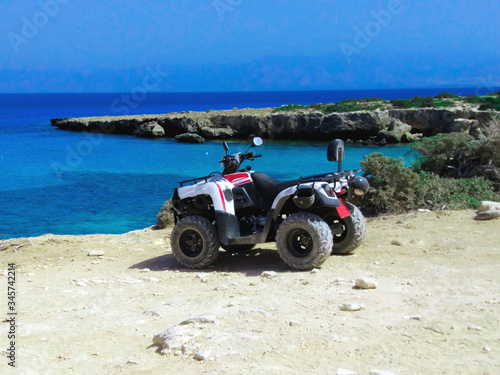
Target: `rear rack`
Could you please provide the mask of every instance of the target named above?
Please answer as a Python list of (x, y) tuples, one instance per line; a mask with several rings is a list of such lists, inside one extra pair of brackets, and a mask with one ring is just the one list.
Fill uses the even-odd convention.
[(333, 181), (338, 179), (342, 177), (346, 177), (352, 174), (354, 174), (358, 173), (362, 171), (362, 169), (359, 169), (355, 170), (349, 170), (345, 171), (328, 173), (324, 174), (320, 174), (311, 176), (301, 177), (300, 181), (303, 182), (311, 182), (324, 180), (329, 181)]

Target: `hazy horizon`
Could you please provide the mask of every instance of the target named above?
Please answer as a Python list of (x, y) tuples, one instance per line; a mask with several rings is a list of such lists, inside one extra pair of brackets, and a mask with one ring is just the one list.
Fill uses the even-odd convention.
[(386, 0), (341, 2), (337, 0), (299, 1), (248, 1), (244, 0), (168, 1), (158, 4), (151, 0), (130, 4), (112, 0), (79, 2), (75, 0), (31, 0), (22, 3), (8, 1), (0, 6), (5, 19), (0, 26), (0, 93), (37, 93), (164, 92), (277, 91), (477, 87), (492, 90), (500, 86), (500, 51), (499, 47), (500, 33), (497, 17), (500, 12), (500, 2), (486, 0), (476, 4), (463, 0), (423, 1)]

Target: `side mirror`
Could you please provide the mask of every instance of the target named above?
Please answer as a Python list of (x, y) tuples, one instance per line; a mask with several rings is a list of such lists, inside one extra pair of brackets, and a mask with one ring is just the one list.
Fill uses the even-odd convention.
[(262, 145), (263, 143), (263, 142), (262, 138), (258, 137), (254, 137), (252, 140), (252, 147), (257, 147)]
[(339, 139), (334, 139), (336, 140), (331, 141), (328, 147), (327, 155), (328, 161), (335, 162), (340, 162), (345, 158), (344, 143), (343, 141)]
[(227, 152), (229, 149), (228, 145), (226, 141), (223, 141), (223, 146), (226, 153), (227, 155)]

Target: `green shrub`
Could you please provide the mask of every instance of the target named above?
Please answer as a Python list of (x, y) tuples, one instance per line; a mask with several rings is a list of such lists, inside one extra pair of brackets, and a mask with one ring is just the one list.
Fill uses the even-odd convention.
[(422, 172), (418, 173), (419, 181), (415, 186), (416, 196), (415, 208), (440, 209), (446, 208), (455, 210), (460, 209), (476, 209), (482, 200), (496, 200), (500, 198), (493, 190), (492, 183), (482, 178), (457, 179), (451, 178), (445, 178), (429, 173)]
[(440, 99), (452, 99), (450, 98), (456, 99), (461, 98), (460, 96), (452, 94), (448, 92), (444, 92), (436, 96), (435, 97), (435, 98)]
[(433, 105), (433, 106), (438, 107), (449, 107), (457, 105), (454, 102), (450, 100), (434, 100)]
[(405, 99), (394, 99), (390, 100), (390, 102), (394, 108), (401, 108), (405, 109), (419, 107), (423, 100), (423, 98), (418, 96), (413, 98)]
[(416, 150), (423, 156), (414, 164), (414, 168), (418, 171), (424, 171), (437, 174), (442, 176), (455, 177), (459, 177), (461, 173), (461, 168), (465, 167), (464, 162), (472, 157), (477, 146), (477, 140), (468, 134), (464, 133), (455, 133), (451, 134), (439, 134), (433, 137), (424, 138), (419, 142), (411, 145)]
[(412, 98), (406, 99), (394, 99), (390, 101), (390, 102), (394, 108), (401, 108), (405, 109), (414, 108), (426, 108), (443, 107), (447, 107), (454, 106), (455, 102), (451, 100), (441, 100), (444, 99), (449, 99), (457, 97), (457, 96), (447, 93), (443, 93), (436, 97), (427, 97), (425, 98), (417, 96)]
[(365, 161), (361, 162), (364, 173), (370, 183), (370, 189), (366, 196), (361, 199), (355, 197), (353, 202), (368, 211), (379, 213), (383, 212), (398, 213), (420, 208), (431, 209), (476, 209), (482, 200), (499, 200), (500, 196), (494, 191), (492, 182), (477, 177), (466, 179), (460, 179), (446, 178), (430, 173), (416, 171), (411, 167), (405, 167), (402, 159), (394, 159), (378, 153), (373, 153), (365, 157)]
[(175, 222), (173, 210), (172, 202), (173, 201), (169, 200), (165, 202), (157, 216), (157, 220), (156, 229), (163, 229), (167, 227), (168, 226), (172, 226)]
[(479, 104), (479, 110), (495, 110), (500, 111), (500, 96), (497, 92), (487, 96), (480, 96), (470, 95), (464, 99), (466, 102), (474, 104)]
[(423, 156), (410, 167), (405, 167), (402, 159), (396, 160), (378, 153), (369, 154), (361, 163), (364, 173), (371, 185), (368, 194), (361, 200), (355, 200), (358, 205), (372, 212), (402, 212), (419, 208), (436, 209), (457, 209), (476, 208), (482, 200), (500, 201), (500, 152), (500, 120), (491, 123), (482, 129), (482, 133), (475, 137), (465, 133), (442, 134), (424, 139), (411, 146)]
[(365, 157), (365, 161), (361, 162), (364, 173), (370, 184), (370, 189), (367, 195), (361, 202), (362, 207), (374, 212), (401, 212), (413, 208), (413, 203), (416, 199), (414, 186), (419, 180), (418, 175), (413, 172), (410, 168), (405, 168), (402, 159), (395, 159), (385, 156), (380, 153), (373, 153)]
[(303, 109), (307, 109), (311, 107), (311, 106), (300, 105), (294, 104), (289, 104), (287, 105), (283, 105), (279, 107), (275, 108), (274, 112), (275, 111), (293, 111)]
[(375, 110), (384, 107), (387, 102), (381, 98), (365, 98), (361, 99), (349, 99), (335, 103), (321, 103), (309, 105), (300, 105), (292, 104), (284, 105), (275, 109), (274, 111), (291, 111), (304, 109), (307, 110), (318, 110), (324, 114), (348, 112), (351, 112), (363, 110)]
[(358, 103), (349, 100), (345, 100), (345, 101), (340, 102), (329, 105), (325, 107), (323, 112), (326, 114), (330, 113), (343, 112), (352, 112), (361, 110), (361, 108), (356, 104)]
[(396, 108), (402, 108), (406, 109), (411, 108), (415, 108), (434, 107), (434, 98), (430, 97), (422, 98), (424, 97), (417, 96), (412, 98), (406, 99), (394, 99), (389, 102)]
[(482, 133), (475, 137), (465, 133), (441, 134), (434, 137), (424, 138), (419, 142), (412, 145), (423, 157), (414, 164), (415, 171), (433, 173), (445, 177), (462, 178), (481, 177), (491, 182), (496, 191), (500, 191), (500, 121), (493, 121), (482, 129)]

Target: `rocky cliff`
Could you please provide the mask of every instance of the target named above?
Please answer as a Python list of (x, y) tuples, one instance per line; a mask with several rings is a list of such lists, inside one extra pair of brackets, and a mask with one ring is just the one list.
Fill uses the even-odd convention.
[(207, 139), (234, 138), (244, 139), (251, 135), (272, 139), (328, 140), (336, 138), (365, 141), (369, 140), (383, 143), (387, 142), (391, 143), (412, 141), (422, 136), (429, 136), (440, 132), (475, 131), (499, 114), (495, 111), (482, 111), (472, 108), (458, 106), (444, 109), (434, 108), (388, 109), (325, 114), (319, 111), (307, 110), (277, 111), (271, 108), (196, 112), (187, 112), (152, 115), (109, 117), (61, 118), (52, 119), (51, 124), (59, 128), (66, 130), (138, 135), (146, 137), (173, 137), (185, 133), (195, 133)]

